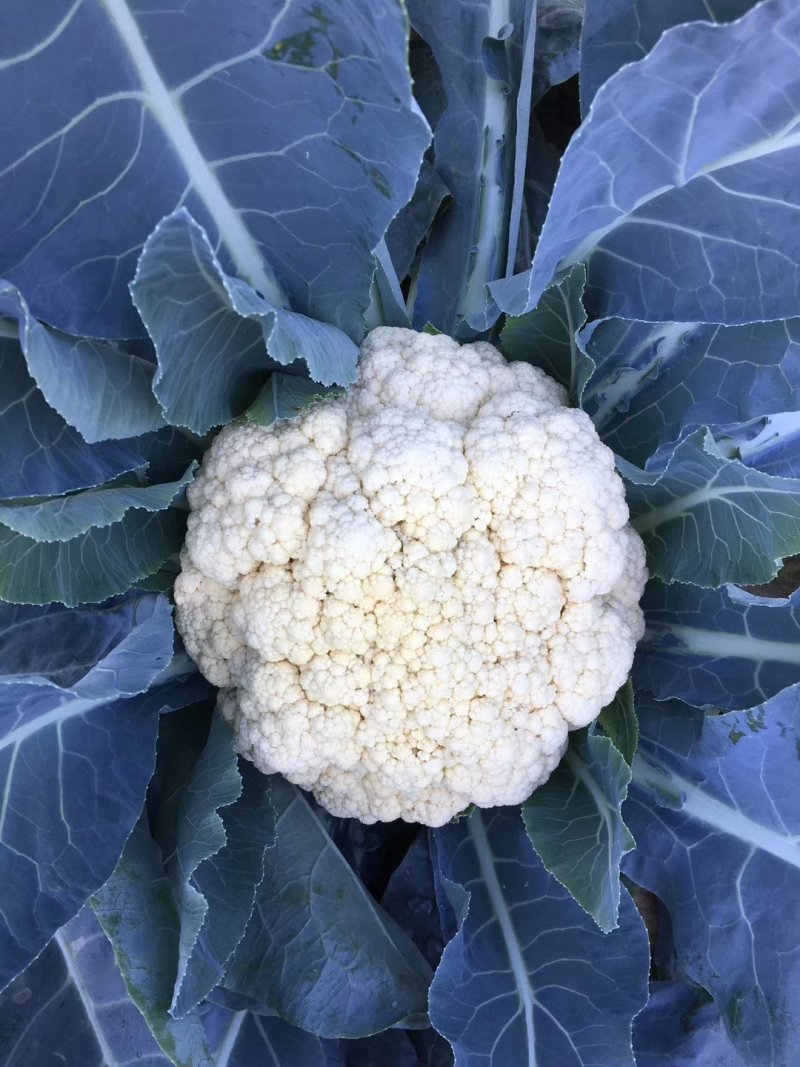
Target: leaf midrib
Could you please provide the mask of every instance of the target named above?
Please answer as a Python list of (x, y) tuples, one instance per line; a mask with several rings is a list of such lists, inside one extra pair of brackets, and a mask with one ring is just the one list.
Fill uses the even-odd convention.
[(244, 224), (238, 211), (230, 201), (217, 176), (201, 152), (178, 101), (164, 83), (126, 0), (100, 0), (122, 44), (126, 50), (143, 90), (149, 109), (173, 147), (191, 181), (192, 187), (210, 214), (239, 274), (252, 284), (268, 301), (280, 307), (285, 306), (286, 300), (276, 281), (267, 268), (258, 245)]

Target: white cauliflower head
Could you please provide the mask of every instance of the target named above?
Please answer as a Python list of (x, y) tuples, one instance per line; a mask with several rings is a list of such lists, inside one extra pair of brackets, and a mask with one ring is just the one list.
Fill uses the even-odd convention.
[(191, 511), (181, 573), (176, 584), (177, 623), (188, 650), (209, 680), (224, 689), (221, 707), (234, 726), (237, 749), (266, 773), (279, 772), (314, 795), (331, 813), (369, 822), (399, 818), (439, 826), (473, 802), (482, 807), (520, 803), (551, 774), (564, 752), (568, 731), (589, 724), (625, 681), (643, 625), (639, 602), (646, 578), (643, 544), (629, 525), (622, 483), (587, 414), (567, 407), (564, 389), (527, 363), (508, 364), (494, 347), (393, 328), (379, 328), (363, 344), (357, 383), (342, 396), (321, 403), (294, 420), (270, 425), (232, 424), (217, 436), (188, 495)]

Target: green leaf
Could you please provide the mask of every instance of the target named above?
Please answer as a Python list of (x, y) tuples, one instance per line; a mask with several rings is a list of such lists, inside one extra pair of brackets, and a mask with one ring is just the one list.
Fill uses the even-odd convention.
[(451, 932), (430, 991), (430, 1015), (433, 1025), (452, 1044), (459, 1067), (634, 1067), (630, 1023), (646, 1004), (649, 957), (646, 929), (628, 893), (621, 889), (619, 929), (605, 935), (540, 862), (526, 833), (517, 807), (474, 812), (470, 819), (431, 831), (432, 850), (437, 867), (437, 902), (441, 914), (452, 913)]
[(293, 418), (305, 411), (315, 402), (324, 397), (338, 394), (340, 390), (323, 386), (309, 379), (276, 371), (272, 373), (245, 414), (246, 419), (262, 425), (268, 425), (277, 420)]
[(783, 559), (800, 551), (800, 482), (761, 473), (734, 459), (721, 457), (709, 430), (704, 427), (682, 438), (662, 469), (646, 472), (619, 458), (617, 467), (628, 483), (626, 492), (634, 526), (646, 542), (649, 572), (667, 582), (675, 581), (713, 588), (729, 583), (752, 585), (769, 581), (777, 572)]
[(162, 1067), (170, 1067), (170, 1063), (156, 1044), (140, 1011), (129, 998), (110, 944), (88, 903), (71, 921), (61, 927), (34, 961), (7, 986), (0, 997), (0, 1061), (6, 1067)]
[(370, 292), (370, 304), (364, 315), (364, 321), (367, 332), (381, 326), (409, 328), (410, 323), (401, 286), (385, 240), (378, 244), (374, 254), (375, 270)]
[(146, 816), (142, 816), (134, 829), (115, 872), (91, 900), (92, 907), (112, 946), (129, 995), (141, 1012), (160, 1047), (177, 1067), (215, 1067), (200, 1019), (195, 1013), (176, 1021), (168, 1013), (173, 988), (178, 951), (179, 928), (169, 883), (164, 871), (159, 848), (148, 833)]
[(111, 441), (90, 446), (83, 437), (49, 406), (30, 374), (15, 330), (8, 327), (8, 320), (0, 319), (0, 409), (2, 413), (2, 432), (0, 436), (0, 499), (40, 498), (97, 486), (146, 466), (146, 459), (140, 449), (143, 438), (124, 442)]
[(632, 849), (635, 843), (622, 818), (621, 809), (631, 777), (630, 769), (611, 739), (582, 730), (573, 734), (562, 762), (546, 783), (537, 789), (523, 806), (523, 816), (529, 837), (546, 868), (572, 895), (606, 933), (617, 927), (620, 898), (620, 863), (622, 855)]
[(517, 318), (509, 317), (501, 334), (501, 347), (507, 359), (525, 361), (538, 366), (568, 389), (572, 405), (579, 406), (584, 388), (595, 367), (593, 360), (588, 357), (579, 344), (577, 333), (586, 322), (587, 317), (582, 302), (586, 281), (586, 271), (584, 265), (578, 265), (563, 273), (546, 291), (533, 311)]
[(105, 527), (91, 529), (83, 535), (64, 542), (41, 543), (0, 526), (0, 598), (14, 603), (39, 604), (58, 602), (71, 606), (89, 602), (100, 602), (125, 591), (138, 581), (157, 570), (166, 559), (180, 550), (185, 535), (186, 513), (172, 508), (153, 513), (140, 509), (130, 510), (121, 521)]
[(34, 503), (0, 506), (0, 524), (12, 531), (39, 542), (66, 542), (78, 537), (93, 528), (98, 529), (120, 522), (130, 510), (142, 509), (149, 512), (163, 511), (169, 506), (192, 479), (197, 463), (192, 463), (181, 479), (173, 482), (150, 486), (127, 486), (95, 489)]
[(111, 343), (89, 338), (75, 338), (36, 321), (18, 290), (7, 282), (0, 282), (0, 315), (14, 316), (18, 323), (20, 344), (28, 370), (50, 406), (89, 443), (134, 437), (165, 426), (163, 414), (151, 390), (156, 365)]
[[(413, 196), (407, 205), (399, 212), (388, 229), (385, 240), (398, 276), (401, 280), (411, 271), (415, 257), (420, 247), (427, 238), (437, 215), (452, 199), (450, 192), (433, 164), (428, 159), (423, 159)], [(415, 84), (415, 92), (420, 87)]]
[(351, 338), (331, 324), (273, 306), (243, 280), (224, 271), (206, 231), (182, 208), (160, 222), (145, 244), (131, 288), (134, 302), (155, 344), (158, 362), (153, 388), (169, 422), (201, 434), (240, 415), (254, 399), (274, 361), (286, 366), (304, 358), (312, 377), (326, 384), (347, 384), (354, 379), (358, 348)]
[(277, 844), (265, 852), (265, 876), (257, 895), (255, 912), (226, 972), (225, 988), (252, 999), (290, 1023), (319, 1036), (358, 1038), (380, 1031), (426, 1011), (431, 969), (410, 939), (376, 903), (333, 842), (309, 800), (302, 793), (279, 776), (272, 777), (272, 798), (277, 814)]
[(174, 884), (180, 924), (178, 973), (172, 1005), (173, 1009), (201, 931), (208, 915), (208, 901), (195, 885), (196, 872), (202, 863), (223, 849), (227, 842), (224, 826), (219, 810), (232, 804), (241, 796), (242, 784), (231, 742), (231, 728), (219, 715), (212, 719), (207, 742), (181, 800), (177, 831), (176, 847), (165, 863), (165, 871)]
[(179, 1018), (199, 1005), (223, 977), (225, 965), (244, 933), (253, 909), (256, 890), (264, 875), (264, 848), (275, 844), (274, 813), (270, 801), (269, 780), (244, 761), (239, 772), (232, 742), (232, 729), (220, 715), (213, 716), (209, 737), (182, 798), (175, 851), (166, 864), (167, 874), (172, 878), (177, 898), (180, 921), (178, 973), (170, 1011)]
[(604, 733), (613, 743), (628, 764), (632, 764), (638, 745), (638, 721), (636, 716), (633, 685), (629, 679), (619, 690), (612, 701), (601, 712), (597, 720)]
[(173, 588), (175, 580), (181, 569), (178, 556), (174, 555), (167, 558), (157, 570), (134, 583), (134, 587), (146, 591), (170, 594)]

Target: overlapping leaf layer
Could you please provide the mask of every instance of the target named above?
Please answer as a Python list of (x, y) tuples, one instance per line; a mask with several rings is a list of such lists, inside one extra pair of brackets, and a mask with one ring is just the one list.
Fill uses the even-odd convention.
[[(318, 0), (161, 0), (6, 0), (0, 15), (0, 851), (0, 1060), (7, 1066), (149, 1067), (452, 1067), (793, 1067), (800, 1059), (800, 629), (796, 583), (761, 589), (800, 548), (800, 199), (800, 12), (793, 0), (447, 0)], [(186, 523), (185, 491), (216, 429), (234, 419), (284, 420), (353, 378), (360, 339), (380, 323), (485, 338), (561, 380), (617, 457), (634, 523), (647, 545), (646, 627), (630, 680), (592, 726), (574, 734), (559, 769), (521, 808), (471, 812), (438, 830), (333, 819), (295, 786), (241, 762), (205, 683), (175, 637), (170, 597)]]

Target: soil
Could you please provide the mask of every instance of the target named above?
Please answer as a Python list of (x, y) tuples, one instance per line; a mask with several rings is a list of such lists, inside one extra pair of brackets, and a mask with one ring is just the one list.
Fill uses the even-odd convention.
[(771, 582), (758, 586), (744, 587), (750, 592), (761, 596), (777, 598), (787, 597), (793, 592), (800, 587), (800, 555), (787, 558), (778, 574)]

